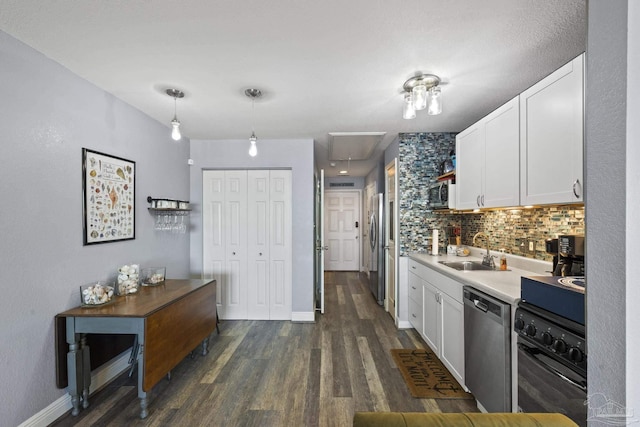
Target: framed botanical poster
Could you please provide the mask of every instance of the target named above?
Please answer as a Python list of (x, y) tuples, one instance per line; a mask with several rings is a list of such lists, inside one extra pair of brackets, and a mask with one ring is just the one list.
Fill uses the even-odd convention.
[(83, 148), (82, 152), (83, 198), (83, 244), (86, 245), (125, 240), (135, 239), (135, 162), (117, 157)]

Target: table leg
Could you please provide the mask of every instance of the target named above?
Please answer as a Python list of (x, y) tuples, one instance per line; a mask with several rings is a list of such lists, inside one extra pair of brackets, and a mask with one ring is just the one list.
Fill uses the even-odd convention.
[(208, 353), (208, 345), (209, 339), (207, 336), (202, 342), (202, 356), (206, 356)]
[(148, 415), (148, 406), (147, 393), (143, 389), (144, 373), (145, 369), (144, 360), (145, 344), (143, 335), (138, 335), (138, 343), (139, 347), (138, 356), (138, 396), (140, 400), (140, 410), (141, 408), (140, 417), (141, 419), (145, 419)]
[(68, 391), (71, 397), (72, 409), (72, 415), (76, 417), (79, 413), (80, 405), (80, 400), (79, 391), (82, 387), (80, 383), (82, 368), (81, 354), (78, 355), (79, 343), (75, 342), (69, 342), (69, 351), (67, 355), (68, 385)]
[(82, 353), (82, 384), (83, 382), (82, 391), (82, 406), (86, 409), (89, 405), (89, 392), (91, 381), (90, 351), (89, 347), (86, 342), (86, 334), (83, 334), (80, 341), (80, 349)]
[(148, 411), (147, 406), (148, 408), (148, 403), (147, 398), (145, 392), (145, 397), (140, 397), (140, 409), (141, 407), (140, 417), (141, 419), (145, 419), (148, 415)]

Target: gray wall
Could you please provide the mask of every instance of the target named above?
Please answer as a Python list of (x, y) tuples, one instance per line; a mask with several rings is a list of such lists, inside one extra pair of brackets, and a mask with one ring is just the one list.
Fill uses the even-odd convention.
[[(627, 121), (626, 150), (626, 158), (633, 160), (626, 164), (627, 171), (626, 226), (628, 235), (634, 237), (626, 240), (626, 254), (640, 254), (640, 222), (636, 220), (640, 217), (640, 170), (640, 143), (640, 122), (635, 119)], [(628, 1), (628, 10), (627, 71), (627, 75), (636, 77), (627, 80), (627, 117), (638, 118), (640, 114), (640, 53), (640, 2), (634, 1)], [(635, 327), (627, 327), (626, 334), (626, 375), (627, 393), (626, 407), (635, 409), (636, 419), (640, 413), (640, 388), (637, 381), (640, 376), (640, 365), (638, 355), (640, 351), (640, 335)], [(640, 299), (640, 287), (636, 283), (626, 286), (626, 325), (640, 325), (640, 312), (637, 308), (637, 303)], [(640, 278), (640, 263), (636, 262), (637, 257), (633, 255), (627, 258), (626, 268), (626, 278)]]
[(395, 159), (395, 158), (399, 158), (400, 154), (400, 140), (398, 135), (394, 140), (384, 151), (384, 164), (385, 166)]
[(625, 178), (626, 126), (627, 50), (627, 1), (589, 1), (589, 14), (586, 71), (587, 75), (586, 114), (585, 188), (587, 253), (586, 274), (588, 278), (587, 299), (587, 336), (589, 348), (588, 381), (589, 394), (602, 393), (606, 398), (621, 404), (625, 403), (626, 316), (625, 311), (626, 288), (625, 261), (637, 261), (635, 254), (626, 258), (624, 249), (627, 232), (625, 207), (629, 196), (626, 192)]
[(208, 169), (229, 169), (286, 168), (292, 170), (293, 226), (292, 232), (293, 244), (293, 270), (292, 311), (313, 313), (314, 249), (314, 230), (313, 226), (314, 204), (314, 163), (313, 140), (308, 139), (300, 140), (258, 140), (258, 155), (253, 158), (248, 156), (248, 140), (192, 140), (191, 145), (191, 156), (194, 160), (190, 175), (191, 185), (190, 201), (195, 203), (192, 219), (190, 262), (193, 277), (201, 277), (203, 261), (202, 224), (201, 208), (202, 202), (202, 171)]
[[(159, 195), (187, 199), (189, 194), (188, 142), (172, 143), (167, 125), (161, 124), (99, 89), (6, 34), (0, 31), (0, 124), (2, 131), (0, 138), (0, 219), (1, 298), (0, 303), (0, 403), (0, 425), (16, 426), (55, 401), (66, 392), (55, 386), (54, 315), (80, 304), (79, 286), (91, 281), (113, 276), (120, 265), (135, 262), (145, 265), (165, 265), (170, 278), (188, 277), (188, 235), (162, 235), (154, 232), (152, 216), (147, 211), (146, 195)], [(83, 246), (82, 219), (81, 147), (122, 157), (136, 162), (136, 240)]]

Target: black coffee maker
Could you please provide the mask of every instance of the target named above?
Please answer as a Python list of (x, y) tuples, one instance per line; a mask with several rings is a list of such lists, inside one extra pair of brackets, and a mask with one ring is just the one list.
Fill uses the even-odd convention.
[(548, 239), (546, 242), (546, 252), (554, 254), (553, 265), (553, 276), (584, 276), (584, 236), (574, 235), (561, 235), (556, 239)]
[(558, 264), (558, 238), (550, 238), (545, 240), (545, 249), (546, 253), (553, 255), (551, 274), (556, 275), (556, 268)]

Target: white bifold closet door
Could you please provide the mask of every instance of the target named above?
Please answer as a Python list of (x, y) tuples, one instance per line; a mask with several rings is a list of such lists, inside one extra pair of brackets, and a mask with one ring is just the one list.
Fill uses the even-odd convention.
[(287, 320), (291, 318), (292, 255), (291, 228), (291, 170), (236, 170), (230, 171), (203, 171), (203, 246), (204, 276), (218, 280), (218, 312), (222, 319), (234, 319)]

